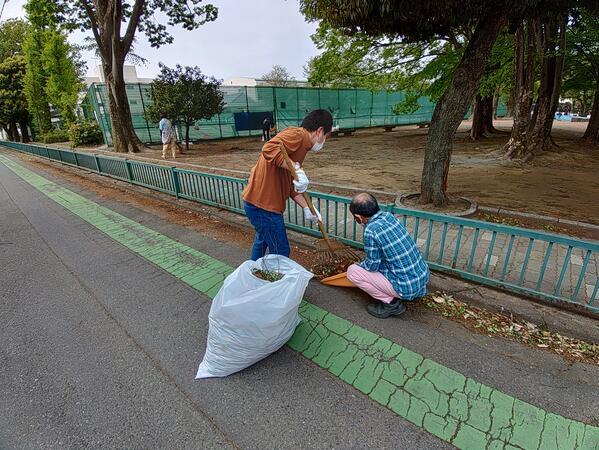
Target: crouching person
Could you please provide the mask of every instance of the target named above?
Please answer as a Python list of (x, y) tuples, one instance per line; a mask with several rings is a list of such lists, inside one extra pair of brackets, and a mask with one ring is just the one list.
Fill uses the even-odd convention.
[(406, 310), (405, 301), (414, 301), (426, 295), (426, 286), (430, 275), (428, 267), (415, 243), (399, 220), (389, 213), (380, 211), (377, 200), (369, 193), (360, 193), (352, 199), (350, 210), (356, 222), (364, 226), (364, 249), (367, 257), (360, 263), (351, 265), (347, 271), (348, 279), (379, 302), (367, 306), (368, 313), (379, 318), (401, 315)]

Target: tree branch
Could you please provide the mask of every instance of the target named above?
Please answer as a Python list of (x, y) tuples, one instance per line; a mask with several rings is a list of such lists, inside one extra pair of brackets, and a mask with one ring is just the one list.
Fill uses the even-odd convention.
[(144, 9), (145, 4), (145, 0), (136, 0), (133, 9), (127, 28), (126, 33), (123, 39), (123, 50), (125, 54), (130, 50), (134, 37), (137, 28), (142, 14)]
[(443, 52), (432, 52), (430, 53), (409, 59), (408, 60), (400, 61), (394, 64), (385, 65), (364, 74), (361, 76), (368, 76), (375, 73), (379, 72), (383, 70), (389, 69), (421, 60), (428, 57), (435, 56), (440, 56), (446, 54)]
[[(97, 19), (95, 13), (93, 9), (90, 5), (87, 0), (79, 0), (79, 2), (84, 9), (89, 18), (91, 24), (91, 28), (99, 49), (102, 54), (103, 49), (103, 45), (101, 37), (99, 31)], [(107, 56), (106, 54), (101, 56)]]

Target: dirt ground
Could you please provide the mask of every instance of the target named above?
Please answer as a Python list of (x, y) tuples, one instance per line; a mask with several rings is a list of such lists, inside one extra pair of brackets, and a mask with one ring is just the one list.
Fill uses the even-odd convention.
[[(500, 161), (493, 154), (508, 138), (511, 120), (500, 120), (495, 123), (497, 128), (505, 132), (477, 142), (471, 141), (467, 133), (471, 123), (464, 121), (456, 137), (448, 184), (451, 196), (467, 196), (482, 205), (542, 214), (599, 224), (599, 149), (579, 143), (587, 123), (555, 122), (553, 136), (559, 147), (558, 152), (549, 152), (536, 157), (530, 164), (519, 166)], [(324, 150), (316, 155), (309, 155), (305, 162), (305, 169), (311, 181), (391, 192), (417, 192), (419, 188), (427, 130), (411, 125), (386, 132), (381, 128), (358, 130), (354, 135), (328, 139)], [(194, 144), (187, 153), (177, 158), (177, 163), (183, 162), (243, 171), (249, 171), (257, 159), (262, 144), (259, 137), (245, 137)], [(140, 157), (160, 159), (161, 150), (157, 146), (140, 153)]]

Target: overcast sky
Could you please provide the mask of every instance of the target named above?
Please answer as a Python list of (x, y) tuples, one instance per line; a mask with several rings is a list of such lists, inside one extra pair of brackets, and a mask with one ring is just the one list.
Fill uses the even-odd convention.
[[(285, 66), (296, 79), (304, 79), (303, 68), (309, 58), (318, 53), (309, 36), (315, 31), (316, 23), (306, 23), (299, 11), (299, 0), (211, 0), (219, 9), (218, 19), (214, 22), (206, 24), (197, 30), (189, 32), (177, 27), (171, 30), (175, 39), (173, 44), (156, 49), (151, 48), (143, 35), (139, 32), (135, 52), (148, 60), (148, 65), (137, 67), (138, 77), (153, 77), (158, 71), (158, 63), (162, 62), (170, 66), (177, 64), (199, 66), (204, 73), (224, 79), (234, 76), (244, 76), (259, 77), (270, 70), (275, 63)], [(26, 0), (8, 0), (2, 18), (17, 17), (25, 17), (22, 7)], [(85, 54), (89, 74), (98, 63), (91, 54)], [(82, 35), (78, 34), (69, 37), (74, 42), (80, 41)]]

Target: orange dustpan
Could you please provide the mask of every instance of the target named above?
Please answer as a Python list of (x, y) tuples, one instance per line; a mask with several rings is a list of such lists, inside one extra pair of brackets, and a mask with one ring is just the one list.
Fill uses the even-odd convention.
[(356, 285), (351, 282), (347, 277), (347, 272), (335, 275), (320, 280), (320, 282), (326, 285), (336, 286), (343, 287), (356, 287)]

